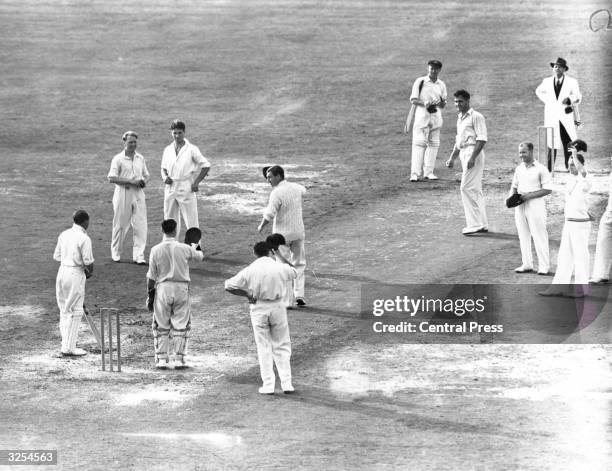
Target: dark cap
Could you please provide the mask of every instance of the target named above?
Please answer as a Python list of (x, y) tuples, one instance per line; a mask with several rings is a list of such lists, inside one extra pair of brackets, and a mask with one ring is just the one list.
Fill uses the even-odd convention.
[(552, 62), (551, 61), (550, 66), (553, 67), (556, 65), (562, 66), (563, 67), (567, 70), (569, 70), (566, 60), (560, 57), (558, 57), (556, 61), (557, 62)]
[(440, 61), (436, 60), (430, 60), (427, 65), (430, 66), (440, 69), (442, 68), (442, 64)]
[(262, 171), (264, 178), (267, 178), (267, 173), (270, 168), (272, 167), (270, 166), (266, 166), (264, 167), (263, 167)]

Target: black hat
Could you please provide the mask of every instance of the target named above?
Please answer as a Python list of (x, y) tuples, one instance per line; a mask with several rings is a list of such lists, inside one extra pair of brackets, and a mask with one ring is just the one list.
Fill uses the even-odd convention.
[(562, 66), (563, 67), (567, 70), (569, 70), (566, 60), (560, 57), (558, 57), (556, 61), (557, 62), (552, 62), (551, 61), (550, 66), (553, 67), (556, 65)]
[(430, 60), (427, 65), (430, 66), (440, 69), (442, 68), (442, 64), (440, 61), (436, 60)]
[(268, 179), (267, 178), (267, 174), (268, 170), (272, 167), (270, 166), (267, 166), (263, 167), (262, 171), (264, 178)]

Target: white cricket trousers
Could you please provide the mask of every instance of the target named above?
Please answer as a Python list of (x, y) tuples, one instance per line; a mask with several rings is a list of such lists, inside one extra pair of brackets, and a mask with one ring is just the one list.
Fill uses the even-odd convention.
[(297, 276), (293, 284), (294, 294), (295, 298), (303, 298), (305, 291), (305, 279), (306, 257), (304, 243), (304, 239), (297, 239), (299, 240), (286, 241), (291, 254), (291, 259), (289, 260), (297, 271)]
[(474, 146), (468, 146), (460, 150), (459, 156), (462, 166), (462, 175), (460, 188), (460, 192), (463, 205), (467, 228), (488, 228), (488, 222), (482, 184), (485, 162), (485, 154), (481, 151), (475, 161), (474, 166), (470, 169), (467, 168), (467, 163), (472, 155)]
[(133, 261), (140, 261), (145, 260), (144, 254), (147, 238), (147, 214), (145, 196), (143, 189), (116, 185), (113, 197), (113, 204), (114, 214), (112, 226), (111, 253), (112, 259), (116, 261), (120, 260), (124, 242), (131, 225), (133, 231)]
[(415, 125), (412, 130), (413, 134), (411, 164), (411, 175), (415, 175), (419, 177), (432, 175), (435, 168), (435, 164), (440, 144), (440, 138), (441, 128), (423, 127), (418, 127)]
[(180, 215), (182, 215), (186, 225), (186, 229), (199, 226), (197, 203), (196, 193), (193, 192), (191, 188), (192, 183), (190, 179), (182, 179), (184, 180), (174, 181), (171, 185), (165, 184), (164, 203), (164, 219), (174, 219), (177, 223), (177, 235), (180, 233), (181, 225)]
[(545, 201), (543, 197), (528, 200), (515, 208), (515, 221), (519, 238), (522, 258), (522, 266), (526, 268), (534, 268), (531, 246), (531, 238), (533, 240), (538, 260), (538, 272), (550, 272), (549, 242), (547, 228), (547, 217)]
[(82, 267), (70, 266), (60, 266), (56, 280), (56, 297), (60, 315), (59, 327), (61, 336), (61, 352), (68, 353), (75, 351), (81, 319), (84, 312), (83, 307), (85, 292), (86, 277)]
[(256, 304), (250, 304), (250, 313), (253, 329), (263, 387), (267, 389), (274, 389), (275, 379), (273, 363), (276, 367), (283, 390), (292, 388), (292, 380), (290, 363), (291, 345), (286, 309), (282, 300), (270, 301), (257, 300)]
[(612, 256), (611, 252), (612, 246), (612, 210), (607, 210), (602, 216), (599, 225), (596, 246), (595, 257), (592, 278), (596, 280), (605, 279), (610, 279), (610, 271), (612, 263)]
[(188, 340), (191, 328), (191, 320), (189, 290), (189, 283), (184, 282), (165, 281), (156, 285), (156, 292), (154, 304), (153, 321), (152, 325), (154, 341), (155, 359), (169, 359), (170, 344), (169, 339), (171, 334), (173, 339), (172, 353), (180, 360), (187, 352)]
[(589, 280), (589, 250), (588, 246), (591, 227), (591, 222), (585, 222), (565, 221), (562, 232), (562, 236), (558, 254), (556, 271), (553, 279), (552, 284), (570, 284), (572, 276), (574, 274), (574, 284), (587, 285)]

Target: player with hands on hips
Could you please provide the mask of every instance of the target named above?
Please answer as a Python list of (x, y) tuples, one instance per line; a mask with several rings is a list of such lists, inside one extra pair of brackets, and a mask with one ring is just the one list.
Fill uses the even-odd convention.
[(174, 120), (170, 126), (173, 142), (164, 149), (162, 157), (161, 170), (161, 175), (165, 185), (164, 192), (164, 219), (174, 219), (177, 223), (177, 235), (180, 231), (181, 214), (185, 222), (187, 228), (199, 227), (196, 193), (199, 191), (199, 185), (208, 174), (211, 164), (202, 154), (199, 148), (185, 138), (186, 127), (184, 121)]

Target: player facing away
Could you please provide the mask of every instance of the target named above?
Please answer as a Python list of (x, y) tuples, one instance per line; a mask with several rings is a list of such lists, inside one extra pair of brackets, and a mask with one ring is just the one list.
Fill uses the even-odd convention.
[(86, 279), (92, 276), (94, 267), (94, 261), (91, 240), (86, 231), (89, 226), (89, 214), (83, 210), (77, 210), (73, 216), (73, 226), (60, 234), (54, 253), (54, 260), (60, 262), (56, 280), (56, 296), (60, 314), (61, 356), (81, 356), (86, 355), (86, 351), (76, 346), (80, 322), (84, 312), (83, 301), (84, 303)]
[(246, 297), (249, 302), (250, 314), (256, 345), (261, 377), (263, 383), (259, 390), (259, 394), (274, 394), (275, 388), (275, 376), (273, 366), (276, 366), (283, 392), (287, 394), (294, 392), (290, 363), (291, 351), (291, 344), (284, 298), (288, 282), (296, 279), (297, 273), (296, 269), (286, 264), (279, 263), (270, 257), (270, 250), (267, 242), (261, 241), (254, 245), (253, 250), (256, 260), (233, 277), (225, 281), (225, 290), (233, 294)]

